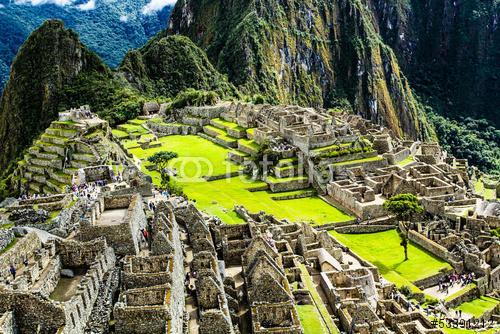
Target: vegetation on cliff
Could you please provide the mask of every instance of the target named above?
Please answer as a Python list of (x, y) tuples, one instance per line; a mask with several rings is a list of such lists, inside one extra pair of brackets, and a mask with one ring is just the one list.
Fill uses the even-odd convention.
[(468, 159), (469, 164), (476, 166), (483, 171), (496, 174), (500, 174), (500, 130), (496, 129), (491, 122), (484, 119), (479, 119), (465, 118), (458, 121), (449, 119), (429, 112), (430, 120), (435, 127), (440, 143), (446, 151), (451, 152), (456, 158)]
[(275, 0), (231, 1), (207, 1), (179, 0), (172, 13), (168, 33), (186, 35), (207, 51), (209, 58), (243, 93), (249, 95), (261, 93), (269, 102), (331, 107), (347, 97), (356, 112), (372, 120), (386, 125), (401, 136), (428, 138), (433, 135), (422, 114), (422, 109), (413, 96), (407, 81), (399, 69), (395, 55), (383, 42), (377, 32), (376, 25), (371, 14), (360, 1), (346, 0), (330, 3), (323, 0), (291, 1), (284, 4)]
[(462, 117), (484, 118), (490, 120), (498, 128), (500, 124), (499, 110), (500, 106), (500, 64), (498, 57), (500, 50), (500, 37), (498, 21), (500, 14), (500, 2), (496, 0), (470, 0), (464, 1), (442, 0), (413, 0), (409, 1), (395, 0), (375, 0), (373, 11), (377, 18), (382, 37), (394, 50), (404, 71), (408, 76), (413, 87), (419, 94), (434, 99), (433, 107), (441, 114), (458, 119)]

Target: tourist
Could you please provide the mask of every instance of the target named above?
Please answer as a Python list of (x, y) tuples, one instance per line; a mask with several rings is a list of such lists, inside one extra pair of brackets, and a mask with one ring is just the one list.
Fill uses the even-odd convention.
[(24, 266), (27, 267), (28, 267), (29, 263), (27, 258), (25, 258), (23, 262)]
[(9, 270), (11, 275), (12, 275), (14, 281), (16, 278), (16, 274), (17, 272), (15, 266), (12, 264), (10, 264), (10, 266)]

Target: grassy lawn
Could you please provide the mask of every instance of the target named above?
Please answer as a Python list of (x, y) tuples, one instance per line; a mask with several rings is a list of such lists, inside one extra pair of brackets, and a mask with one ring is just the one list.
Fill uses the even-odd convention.
[(397, 165), (401, 166), (402, 167), (403, 167), (413, 162), (414, 162), (414, 160), (413, 156), (410, 156), (405, 159), (397, 163)]
[(258, 212), (262, 210), (275, 216), (280, 219), (286, 218), (293, 222), (306, 221), (313, 221), (318, 224), (323, 224), (350, 220), (352, 217), (331, 206), (316, 196), (298, 199), (278, 201), (273, 200), (272, 197), (280, 194), (266, 191), (248, 192), (248, 188), (264, 185), (262, 182), (255, 182), (246, 177), (235, 177), (233, 178), (220, 180), (209, 182), (181, 182), (184, 187), (184, 191), (190, 199), (196, 199), (198, 207), (210, 214), (217, 216), (227, 223), (240, 223), (244, 222), (233, 212), (234, 205), (243, 205), (251, 212)]
[(302, 326), (304, 330), (304, 334), (313, 334), (326, 333), (323, 323), (319, 314), (316, 308), (312, 305), (297, 305), (296, 307)]
[(352, 160), (340, 162), (332, 164), (334, 166), (341, 166), (354, 164), (361, 163), (378, 161), (383, 160), (383, 158), (378, 156), (373, 157), (367, 158), (362, 159)]
[(219, 217), (227, 224), (244, 223), (233, 210), (235, 204), (243, 205), (252, 212), (258, 212), (262, 210), (281, 219), (285, 218), (295, 222), (300, 221), (313, 221), (318, 224), (330, 223), (351, 220), (351, 217), (317, 197), (312, 197), (290, 200), (276, 201), (271, 198), (280, 194), (265, 191), (249, 192), (248, 188), (266, 185), (264, 182), (254, 181), (245, 176), (231, 178), (208, 182), (202, 178), (203, 176), (218, 175), (240, 170), (240, 166), (233, 164), (226, 160), (228, 150), (207, 140), (197, 136), (168, 136), (160, 139), (162, 147), (146, 149), (136, 148), (128, 150), (142, 161), (142, 170), (152, 176), (155, 183), (159, 185), (160, 177), (158, 172), (147, 170), (147, 157), (164, 150), (177, 152), (179, 157), (171, 161), (171, 167), (177, 168), (178, 174), (177, 180), (183, 187), (185, 193), (191, 199), (196, 200), (198, 208)]
[(494, 309), (500, 302), (499, 300), (485, 296), (480, 297), (468, 302), (466, 302), (458, 306), (456, 309), (474, 316), (475, 317), (479, 317), (487, 311)]
[[(305, 266), (302, 263), (299, 267), (301, 272), (300, 276), (303, 283), (306, 289), (309, 290), (314, 305), (311, 305), (316, 312), (319, 316), (318, 320), (312, 321), (312, 325), (318, 326), (317, 321), (320, 321), (319, 325), (320, 325), (322, 329), (328, 328), (328, 332), (333, 333), (339, 333), (338, 329), (334, 323), (324, 303), (314, 285), (314, 283)], [(324, 331), (308, 331), (307, 327), (308, 323), (302, 322), (302, 318), (305, 314), (298, 313), (303, 326), (306, 331), (305, 333), (321, 333)]]
[(200, 181), (201, 177), (208, 176), (219, 175), (236, 171), (240, 169), (240, 167), (226, 160), (228, 150), (221, 146), (213, 144), (207, 140), (197, 136), (169, 136), (158, 139), (162, 143), (161, 147), (145, 149), (135, 148), (128, 150), (135, 156), (144, 161), (142, 163), (148, 165), (147, 158), (157, 152), (164, 151), (174, 151), (180, 156), (170, 162), (170, 167), (178, 170), (179, 175), (184, 178), (195, 179), (191, 181)]
[(474, 186), (476, 193), (483, 196), (485, 200), (494, 200), (497, 198), (496, 195), (496, 190), (494, 189), (489, 189), (485, 187), (483, 182), (480, 178), (480, 180), (475, 181)]
[(213, 122), (225, 127), (226, 128), (243, 131), (246, 130), (245, 128), (238, 125), (238, 124), (223, 120), (224, 119), (217, 118), (216, 119), (212, 119)]
[(383, 232), (366, 234), (340, 234), (334, 231), (329, 233), (360, 256), (375, 265), (383, 276), (388, 280), (400, 287), (406, 285), (418, 290), (411, 282), (417, 280), (422, 279), (437, 273), (443, 268), (452, 268), (449, 264), (431, 254), (417, 245), (410, 244), (408, 248), (409, 261), (404, 261), (404, 253), (403, 249), (400, 245), (400, 238), (395, 229)]

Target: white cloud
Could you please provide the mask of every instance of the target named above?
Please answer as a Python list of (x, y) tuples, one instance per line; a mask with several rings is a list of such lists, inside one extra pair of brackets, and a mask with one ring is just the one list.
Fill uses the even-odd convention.
[(0, 4), (0, 9), (4, 8), (5, 6), (2, 4)]
[(119, 18), (121, 22), (128, 22), (128, 18), (129, 19), (127, 15), (121, 15), (120, 18)]
[(176, 2), (176, 0), (150, 0), (150, 1), (147, 5), (142, 8), (142, 13), (145, 15), (150, 15), (156, 12), (160, 11), (167, 6), (174, 5)]
[(92, 10), (95, 9), (96, 5), (96, 4), (95, 0), (89, 0), (87, 3), (81, 4), (77, 6), (79, 10), (86, 11)]
[(39, 5), (50, 4), (54, 4), (60, 6), (64, 6), (72, 4), (75, 0), (14, 0), (15, 5), (16, 4), (30, 4), (35, 6)]

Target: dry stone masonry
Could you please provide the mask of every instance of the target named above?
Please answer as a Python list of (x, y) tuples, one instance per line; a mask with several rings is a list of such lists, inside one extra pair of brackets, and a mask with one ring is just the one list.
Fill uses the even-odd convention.
[[(500, 204), (476, 193), (473, 183), (475, 177), (466, 161), (451, 157), (436, 144), (399, 139), (389, 130), (354, 115), (310, 108), (226, 102), (211, 106), (182, 108), (169, 114), (167, 106), (152, 102), (144, 104), (142, 117), (123, 124), (112, 132), (107, 123), (93, 115), (87, 106), (66, 111), (34, 142), (16, 171), (24, 197), (3, 202), (0, 217), (0, 334), (36, 333), (213, 334), (303, 334), (305, 321), (317, 322), (324, 333), (375, 334), (443, 334), (425, 311), (450, 315), (451, 309), (485, 295), (496, 301), (500, 296)], [(154, 149), (162, 146), (161, 137), (172, 135), (198, 135), (227, 149), (227, 160), (243, 166), (240, 172), (204, 177), (206, 182), (236, 176), (240, 173), (256, 175), (264, 182), (248, 191), (268, 191), (276, 202), (314, 196), (354, 216), (350, 221), (321, 225), (310, 222), (291, 223), (264, 212), (251, 212), (239, 204), (233, 210), (245, 223), (227, 226), (220, 219), (199, 210), (195, 201), (158, 192), (144, 171), (155, 167), (142, 165), (131, 152), (130, 140), (136, 140), (133, 148)], [(412, 243), (450, 264), (451, 268), (410, 283), (416, 287), (411, 299), (379, 273), (379, 269), (334, 238), (329, 230), (345, 234), (373, 233), (395, 229), (405, 234)], [(393, 195), (414, 193), (425, 210), (406, 227), (385, 211), (382, 203)], [(417, 306), (415, 300), (432, 304), (427, 298), (451, 274), (466, 274), (470, 281), (466, 288), (435, 305)], [(473, 319), (490, 321), (490, 328), (498, 328), (500, 303)], [(271, 157), (261, 169), (254, 162), (266, 154)]]

